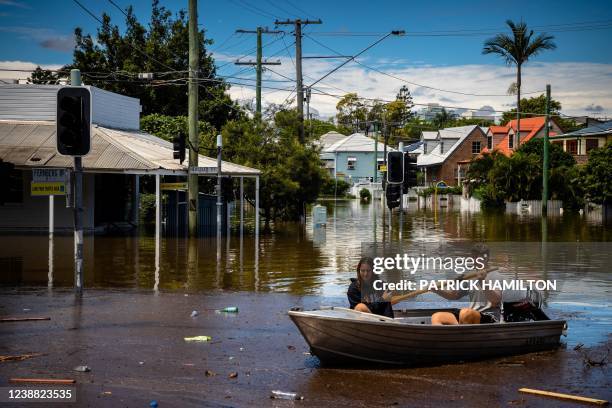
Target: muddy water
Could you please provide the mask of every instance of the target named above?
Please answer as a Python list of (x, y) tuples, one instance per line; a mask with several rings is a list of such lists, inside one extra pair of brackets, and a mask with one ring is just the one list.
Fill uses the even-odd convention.
[[(124, 288), (157, 291), (209, 292), (215, 290), (270, 292), (286, 292), (293, 295), (318, 296), (324, 304), (345, 304), (344, 294), (364, 242), (397, 242), (408, 247), (426, 242), (449, 242), (465, 240), (495, 242), (516, 242), (539, 253), (542, 230), (541, 219), (501, 214), (469, 214), (458, 212), (434, 212), (410, 209), (401, 218), (396, 212), (389, 220), (389, 213), (380, 205), (363, 205), (356, 201), (323, 202), (328, 211), (328, 222), (326, 228), (314, 228), (310, 216), (305, 227), (294, 224), (277, 225), (273, 233), (260, 235), (258, 253), (250, 219), (241, 238), (237, 224), (228, 238), (218, 245), (214, 237), (189, 240), (182, 238), (162, 238), (157, 252), (155, 238), (144, 232), (137, 236), (88, 236), (85, 240), (85, 286), (91, 288)], [(551, 314), (572, 320), (568, 343), (597, 343), (612, 331), (612, 312), (611, 308), (612, 274), (606, 267), (611, 255), (606, 243), (612, 240), (612, 232), (599, 224), (588, 222), (578, 214), (549, 219), (547, 241), (555, 242), (603, 243), (599, 250), (590, 251), (588, 259), (573, 259), (580, 273), (567, 273), (567, 261), (552, 259), (544, 277), (539, 265), (534, 265), (529, 256), (515, 257), (517, 249), (498, 249), (493, 258), (501, 268), (505, 268), (516, 276), (539, 278), (562, 275), (563, 285), (560, 290), (547, 294), (546, 305)], [(0, 240), (0, 283), (9, 286), (46, 286), (54, 288), (71, 286), (73, 281), (72, 236), (56, 236), (50, 245), (47, 235), (1, 235)], [(444, 304), (436, 295), (425, 295), (417, 301), (435, 305)], [(599, 266), (589, 273), (582, 273), (594, 265)]]

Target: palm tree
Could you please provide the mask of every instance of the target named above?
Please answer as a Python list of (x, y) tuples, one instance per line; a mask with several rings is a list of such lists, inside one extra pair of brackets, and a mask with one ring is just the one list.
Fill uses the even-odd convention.
[(529, 31), (525, 22), (516, 23), (508, 19), (506, 23), (512, 31), (512, 36), (501, 33), (485, 41), (482, 54), (497, 54), (503, 58), (508, 65), (516, 65), (517, 69), (516, 91), (517, 97), (517, 139), (515, 145), (518, 148), (520, 141), (520, 109), (521, 87), (521, 70), (523, 64), (533, 57), (545, 50), (552, 50), (556, 48), (556, 44), (553, 41), (554, 37), (546, 34), (538, 34), (535, 38), (533, 29)]

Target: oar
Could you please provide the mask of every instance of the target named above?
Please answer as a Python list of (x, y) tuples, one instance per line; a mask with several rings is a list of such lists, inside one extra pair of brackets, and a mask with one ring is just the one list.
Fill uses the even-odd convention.
[[(423, 289), (419, 290), (416, 290), (403, 295), (396, 296), (392, 297), (392, 302), (395, 304), (400, 302), (417, 296), (426, 293), (430, 291), (427, 289)], [(470, 280), (480, 275), (481, 271), (476, 271), (468, 273), (462, 276), (459, 280)], [(500, 269), (495, 267), (486, 271), (486, 275), (493, 271)], [(440, 282), (442, 281), (437, 281)]]

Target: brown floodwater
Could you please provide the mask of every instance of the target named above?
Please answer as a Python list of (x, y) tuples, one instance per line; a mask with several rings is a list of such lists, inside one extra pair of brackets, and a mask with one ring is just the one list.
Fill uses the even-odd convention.
[[(545, 305), (550, 313), (571, 318), (569, 344), (581, 342), (597, 343), (612, 331), (612, 313), (611, 306), (612, 274), (609, 270), (611, 230), (596, 222), (592, 222), (577, 213), (548, 218), (547, 241), (564, 245), (579, 243), (590, 246), (586, 257), (578, 252), (567, 258), (567, 251), (561, 247), (551, 249), (546, 268), (534, 260), (542, 251), (542, 224), (540, 218), (505, 214), (473, 214), (456, 211), (431, 212), (411, 208), (400, 217), (396, 211), (392, 216), (379, 204), (366, 205), (353, 201), (322, 201), (327, 208), (327, 227), (313, 227), (310, 215), (305, 225), (290, 223), (276, 224), (271, 233), (262, 233), (257, 241), (254, 236), (252, 214), (247, 214), (244, 231), (241, 236), (235, 213), (231, 233), (218, 244), (214, 236), (190, 240), (183, 237), (162, 237), (157, 248), (155, 237), (144, 229), (140, 234), (124, 236), (91, 235), (85, 237), (84, 254), (85, 287), (100, 289), (134, 289), (148, 291), (204, 293), (220, 290), (258, 292), (284, 292), (292, 295), (317, 297), (322, 304), (344, 304), (346, 290), (364, 243), (396, 243), (408, 248), (426, 244), (471, 241), (513, 244), (494, 246), (492, 261), (510, 275), (540, 279), (556, 278), (561, 282), (561, 289), (545, 294)], [(66, 288), (73, 285), (73, 241), (71, 235), (56, 235), (50, 243), (47, 235), (12, 235), (0, 235), (0, 281), (4, 286)], [(437, 306), (445, 302), (434, 295), (425, 295), (416, 300)]]

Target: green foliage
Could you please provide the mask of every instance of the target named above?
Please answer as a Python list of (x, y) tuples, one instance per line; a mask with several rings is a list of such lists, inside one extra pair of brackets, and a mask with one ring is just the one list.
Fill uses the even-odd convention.
[(56, 85), (58, 84), (60, 79), (59, 75), (49, 70), (43, 69), (42, 70), (40, 66), (36, 66), (38, 67), (32, 72), (31, 76), (27, 79), (27, 83), (35, 84)]
[(360, 190), (359, 194), (360, 200), (366, 202), (370, 202), (372, 197), (372, 196), (369, 190), (365, 188), (364, 188)]
[[(261, 170), (260, 189), (260, 202), (267, 228), (272, 220), (298, 220), (301, 213), (301, 203), (313, 203), (318, 196), (325, 180), (329, 177), (321, 167), (318, 151), (313, 141), (308, 138), (304, 145), (300, 144), (297, 137), (299, 121), (296, 111), (280, 110), (274, 117), (274, 122), (262, 122), (252, 119), (243, 119), (229, 122), (223, 129), (224, 150), (227, 151), (227, 160)], [(253, 188), (245, 190), (250, 197), (254, 197)]]
[[(158, 114), (151, 114), (142, 117), (140, 122), (141, 130), (152, 134), (165, 140), (172, 142), (174, 136), (181, 134), (188, 135), (188, 116), (169, 116)], [(208, 122), (199, 121), (199, 145), (201, 153), (205, 155), (210, 155), (206, 149), (214, 148), (215, 138), (214, 130)]]
[(139, 214), (141, 223), (146, 224), (153, 223), (155, 219), (155, 194), (140, 194), (140, 209)]
[[(473, 160), (467, 174), (471, 194), (483, 201), (483, 206), (498, 207), (505, 201), (534, 200), (541, 200), (542, 190), (542, 171), (543, 139), (533, 139), (523, 145), (510, 157), (497, 152), (483, 154), (480, 158)], [(583, 203), (584, 192), (582, 185), (581, 169), (576, 166), (574, 158), (557, 145), (549, 144), (550, 159), (549, 188), (551, 194), (550, 198), (562, 200), (565, 208), (579, 208)]]
[(335, 179), (330, 177), (326, 177), (322, 186), (321, 191), (321, 195), (329, 196), (333, 196), (335, 195), (339, 197), (345, 196), (350, 188), (350, 184), (342, 179)]
[[(561, 117), (560, 114), (562, 107), (561, 102), (551, 99), (550, 104), (550, 114), (553, 116), (554, 120), (564, 132), (570, 132), (580, 129), (581, 125), (577, 124), (574, 120)], [(521, 111), (541, 115), (546, 115), (546, 97), (544, 93), (536, 97), (524, 98), (520, 100)], [(501, 123), (505, 124), (512, 120), (516, 119), (516, 108), (515, 108), (503, 113)], [(535, 115), (521, 115), (521, 117), (532, 117)]]
[(590, 151), (589, 155), (589, 159), (584, 169), (584, 189), (588, 199), (592, 202), (599, 204), (607, 204), (612, 202), (612, 142), (608, 142), (604, 147), (596, 149)]
[[(444, 188), (437, 188), (437, 195), (458, 194), (462, 194), (462, 186), (452, 186)], [(427, 197), (434, 194), (436, 189), (434, 185), (425, 189), (419, 190), (416, 193), (421, 196)]]
[[(98, 28), (95, 37), (89, 34), (84, 34), (81, 28), (75, 28), (75, 47), (72, 63), (63, 69), (79, 68), (82, 72), (84, 83), (125, 95), (140, 98), (144, 114), (155, 113), (174, 116), (187, 114), (186, 80), (188, 63), (188, 19), (185, 11), (181, 10), (175, 15), (159, 4), (159, 0), (153, 0), (149, 23), (145, 26), (138, 21), (131, 6), (126, 9), (125, 28), (122, 33), (118, 25), (113, 24), (109, 15), (102, 14), (103, 24)], [(229, 86), (222, 80), (217, 78), (213, 58), (207, 51), (206, 47), (212, 44), (212, 40), (206, 38), (203, 29), (199, 33), (199, 77), (213, 79), (200, 85), (200, 116), (215, 127), (220, 128), (227, 120), (238, 118), (241, 114), (240, 110), (231, 100), (225, 92)], [(141, 72), (155, 72), (155, 84), (164, 86), (153, 86), (149, 80), (138, 80), (137, 75)]]

